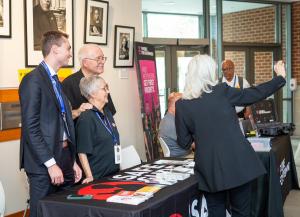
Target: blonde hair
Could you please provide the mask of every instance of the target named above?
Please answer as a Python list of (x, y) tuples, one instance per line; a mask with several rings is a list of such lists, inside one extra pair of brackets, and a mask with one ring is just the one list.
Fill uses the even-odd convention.
[(201, 96), (203, 92), (207, 93), (211, 93), (212, 91), (212, 87), (218, 84), (218, 77), (216, 71), (216, 64), (215, 62), (210, 56), (206, 55), (197, 55), (193, 57), (188, 66), (188, 72), (186, 73), (186, 77), (184, 90), (182, 99), (192, 99), (197, 98)]

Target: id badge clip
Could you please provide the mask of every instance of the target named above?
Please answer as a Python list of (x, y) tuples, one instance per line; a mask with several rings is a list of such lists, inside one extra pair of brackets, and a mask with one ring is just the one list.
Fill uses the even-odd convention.
[(121, 146), (119, 145), (114, 145), (114, 149), (115, 159), (115, 164), (120, 164), (121, 162)]

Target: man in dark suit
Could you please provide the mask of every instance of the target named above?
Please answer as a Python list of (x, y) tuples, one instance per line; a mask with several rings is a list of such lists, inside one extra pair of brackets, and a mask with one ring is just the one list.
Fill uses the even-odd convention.
[(44, 34), (42, 41), (42, 51), (44, 58), (41, 64), (23, 78), (19, 88), (19, 94), (21, 106), (22, 124), (22, 128), (20, 152), (20, 168), (24, 168), (29, 180), (30, 192), (30, 217), (35, 217), (37, 214), (37, 204), (38, 200), (51, 193), (71, 185), (81, 179), (82, 172), (75, 161), (75, 132), (70, 108), (67, 99), (63, 93), (61, 86), (56, 73), (60, 67), (67, 65), (71, 56), (71, 47), (68, 40), (68, 35), (64, 33), (56, 31), (51, 31)]
[[(106, 59), (102, 50), (98, 45), (94, 44), (86, 44), (80, 48), (78, 55), (81, 68), (79, 71), (69, 76), (62, 82), (63, 90), (70, 102), (72, 106), (72, 113), (73, 119), (76, 119), (81, 113), (87, 109), (91, 109), (93, 107), (83, 95), (82, 97), (79, 87), (79, 82), (83, 77), (87, 77), (101, 75), (104, 71), (104, 67)], [(112, 101), (110, 94), (108, 96), (108, 102), (106, 105), (112, 114), (113, 115), (117, 112)]]
[(33, 9), (33, 22), (34, 42), (34, 50), (41, 50), (41, 40), (44, 33), (48, 31), (54, 30), (58, 30), (56, 18), (52, 11), (50, 9), (51, 0), (39, 0), (39, 4), (35, 5)]

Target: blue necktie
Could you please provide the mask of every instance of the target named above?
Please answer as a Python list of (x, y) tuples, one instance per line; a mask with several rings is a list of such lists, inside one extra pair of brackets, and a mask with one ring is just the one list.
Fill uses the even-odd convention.
[(57, 75), (56, 74), (51, 77), (55, 80), (56, 83), (56, 87), (59, 92), (60, 95), (61, 93), (61, 89), (60, 82)]

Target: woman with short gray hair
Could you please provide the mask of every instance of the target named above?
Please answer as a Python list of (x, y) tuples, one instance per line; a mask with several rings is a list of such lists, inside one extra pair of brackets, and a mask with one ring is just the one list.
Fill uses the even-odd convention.
[(228, 194), (232, 217), (246, 217), (250, 216), (250, 197), (251, 189), (250, 182), (254, 179), (266, 172), (264, 167), (258, 158), (251, 145), (241, 132), (235, 110), (234, 106), (246, 106), (266, 98), (285, 85), (285, 71), (284, 64), (280, 60), (275, 66), (275, 71), (277, 75), (270, 81), (257, 86), (243, 89), (232, 88), (225, 83), (218, 84), (218, 79), (216, 71), (216, 65), (213, 59), (206, 55), (197, 55), (189, 63), (185, 86), (182, 99), (176, 102), (176, 115), (175, 119), (176, 123), (177, 141), (180, 146), (186, 150), (190, 149), (192, 143), (195, 142), (195, 174), (198, 180), (198, 187), (205, 195), (207, 202), (209, 217), (226, 217), (226, 212), (225, 205)]
[(105, 106), (108, 101), (108, 97), (109, 89), (107, 84), (103, 78), (99, 76), (82, 77), (79, 85), (82, 95), (93, 105), (92, 109), (84, 111), (79, 117), (76, 123), (76, 131), (77, 149), (78, 155), (84, 171), (85, 177), (82, 183), (88, 183), (96, 179), (114, 174), (119, 171), (119, 164), (116, 164), (115, 159), (114, 147), (119, 144), (119, 134), (115, 122), (111, 113)]

